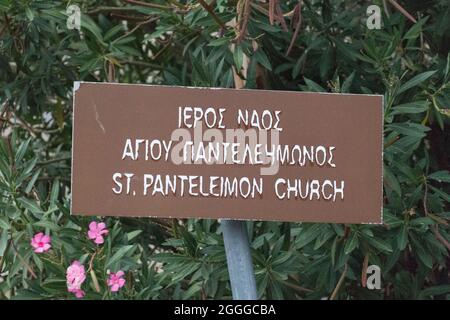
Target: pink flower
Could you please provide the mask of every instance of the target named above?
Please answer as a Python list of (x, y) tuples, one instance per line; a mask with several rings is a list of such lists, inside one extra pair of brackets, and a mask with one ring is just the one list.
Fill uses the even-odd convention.
[(85, 292), (84, 291), (80, 289), (77, 289), (72, 292), (75, 294), (76, 298), (83, 298), (85, 296)]
[(98, 223), (94, 221), (93, 221), (89, 224), (89, 228), (88, 235), (89, 239), (94, 240), (95, 244), (100, 244), (104, 243), (104, 240), (103, 235), (108, 234), (108, 229), (106, 229), (106, 226), (104, 222)]
[(31, 245), (34, 249), (35, 254), (36, 253), (43, 253), (47, 251), (51, 248), (51, 239), (49, 235), (45, 235), (41, 232), (34, 235), (34, 236), (31, 240)]
[(116, 273), (111, 273), (109, 274), (109, 278), (107, 281), (107, 285), (111, 287), (110, 288), (112, 292), (116, 292), (119, 291), (120, 288), (124, 286), (126, 281), (123, 277), (124, 276), (124, 272), (123, 271), (119, 271)]
[(69, 292), (74, 293), (77, 298), (82, 298), (85, 294), (83, 290), (81, 290), (81, 286), (85, 280), (86, 278), (85, 270), (84, 266), (78, 261), (76, 260), (72, 262), (72, 263), (67, 269), (66, 273), (66, 277), (67, 287)]

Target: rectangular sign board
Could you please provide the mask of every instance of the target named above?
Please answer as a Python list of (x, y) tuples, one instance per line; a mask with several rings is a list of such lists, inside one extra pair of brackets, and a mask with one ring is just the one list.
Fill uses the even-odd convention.
[(378, 95), (364, 95), (182, 87), (76, 82), (74, 88), (72, 176), (72, 215), (173, 217), (184, 218), (209, 218), (346, 223), (382, 223), (382, 201), (383, 97)]

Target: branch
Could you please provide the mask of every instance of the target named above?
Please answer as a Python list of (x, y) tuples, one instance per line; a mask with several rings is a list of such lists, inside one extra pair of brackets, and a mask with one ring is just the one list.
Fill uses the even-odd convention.
[(367, 253), (364, 258), (363, 262), (363, 266), (361, 276), (361, 284), (363, 288), (365, 288), (367, 283), (367, 272), (369, 260), (369, 254)]
[(437, 224), (433, 226), (433, 232), (436, 238), (446, 247), (449, 252), (450, 250), (450, 242), (445, 239), (439, 231), (439, 225)]
[(287, 57), (290, 53), (294, 45), (299, 33), (302, 21), (302, 16), (301, 12), (302, 4), (302, 0), (299, 0), (299, 2), (296, 7), (294, 13), (293, 17), (297, 16), (294, 14), (297, 13), (298, 15), (298, 19), (293, 36), (292, 37), (290, 44), (286, 53), (286, 55)]
[(97, 249), (92, 255), (89, 261), (88, 268), (88, 272), (90, 272), (93, 268), (93, 262), (95, 258), (98, 253)]
[(288, 281), (282, 281), (282, 283), (288, 287), (289, 287), (301, 293), (305, 292), (310, 293), (314, 292), (314, 290), (297, 285)]
[(384, 148), (385, 149), (386, 149), (393, 144), (398, 140), (399, 140), (400, 137), (398, 136), (393, 137), (390, 141), (389, 141), (385, 143)]
[(137, 11), (136, 8), (124, 6), (125, 7), (108, 7), (104, 6), (106, 7), (99, 7), (90, 11), (87, 12), (88, 15), (95, 14), (101, 12), (122, 12)]
[(30, 273), (33, 278), (37, 279), (37, 277), (30, 265), (28, 264), (20, 254), (17, 249), (11, 237), (11, 243), (12, 247), (14, 250), (17, 256), (21, 262), (26, 268)]
[(275, 0), (269, 0), (269, 12), (268, 10), (269, 20), (270, 24), (272, 25), (274, 24), (274, 20), (275, 4)]
[[(450, 252), (450, 243), (443, 237), (439, 231), (439, 224), (437, 224), (432, 226), (432, 229), (435, 236), (438, 241), (440, 241)], [(424, 212), (426, 216), (431, 216), (430, 212), (428, 210), (427, 200), (428, 188), (426, 177), (425, 178), (425, 191), (423, 199), (423, 204)]]
[(343, 283), (347, 273), (348, 269), (348, 265), (346, 262), (344, 269), (344, 270), (330, 298), (330, 300), (335, 300), (338, 293)]
[(198, 1), (205, 10), (209, 13), (219, 26), (223, 29), (227, 28), (226, 27), (223, 21), (219, 18), (211, 7), (203, 0), (198, 0)]
[(275, 10), (277, 14), (276, 13), (276, 18), (280, 23), (282, 27), (283, 30), (287, 32), (288, 30), (288, 28), (286, 22), (285, 23), (283, 12), (280, 5), (278, 1), (276, 1), (275, 6)]
[(120, 61), (120, 64), (127, 64), (139, 66), (151, 68), (156, 69), (162, 69), (163, 67), (157, 64), (155, 64), (143, 61), (135, 60), (123, 60), (125, 61)]
[(111, 43), (115, 43), (120, 40), (132, 34), (133, 33), (143, 25), (153, 22), (159, 19), (159, 17), (150, 17), (150, 18), (144, 21), (140, 22), (132, 29), (116, 39)]
[[(17, 114), (12, 111), (10, 111), (11, 114), (7, 117), (0, 116), (0, 120), (4, 123), (8, 123), (11, 125), (15, 125), (19, 126), (28, 131), (33, 138), (37, 138), (37, 131), (29, 124), (25, 121), (20, 118)], [(11, 121), (13, 120), (10, 118), (14, 118), (15, 121)]]
[(7, 24), (5, 23), (0, 30), (0, 38), (2, 36), (4, 31), (6, 30), (7, 26)]
[(394, 0), (389, 0), (390, 3), (401, 13), (407, 18), (412, 21), (412, 22), (417, 23), (417, 20), (409, 13), (400, 5)]
[(11, 33), (11, 30), (9, 26), (9, 21), (8, 17), (6, 13), (4, 13), (5, 23), (2, 27), (1, 31), (0, 32), (0, 37), (7, 28)]
[(120, 14), (112, 13), (111, 12), (110, 16), (116, 18), (124, 20), (133, 21), (143, 21), (147, 19), (146, 17), (140, 16), (129, 16)]
[(6, 260), (7, 255), (10, 247), (11, 246), (12, 238), (8, 240), (5, 250), (4, 250), (2, 258), (0, 260), (0, 273), (2, 273), (3, 265)]
[(67, 157), (57, 158), (44, 161), (38, 162), (37, 165), (39, 166), (43, 166), (54, 163), (59, 162), (70, 160), (71, 160), (71, 157), (69, 156)]
[(121, 0), (130, 4), (131, 4), (143, 6), (151, 8), (165, 10), (169, 10), (173, 8), (171, 7), (153, 3), (149, 3), (141, 1), (135, 0)]
[(239, 43), (244, 39), (247, 32), (247, 28), (248, 22), (250, 16), (251, 8), (251, 0), (241, 0), (244, 2), (243, 6), (243, 10), (241, 14), (239, 14), (238, 28), (238, 34), (236, 38), (234, 40), (235, 43)]

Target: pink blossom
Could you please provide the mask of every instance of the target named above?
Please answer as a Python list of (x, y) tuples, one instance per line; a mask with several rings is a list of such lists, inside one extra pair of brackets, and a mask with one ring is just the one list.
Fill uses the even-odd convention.
[(80, 289), (77, 289), (72, 292), (74, 293), (76, 298), (83, 298), (85, 296), (85, 292), (84, 291)]
[(108, 229), (106, 229), (106, 226), (104, 222), (98, 223), (94, 221), (93, 221), (89, 224), (89, 228), (88, 235), (89, 239), (94, 240), (95, 244), (100, 244), (104, 243), (104, 240), (103, 235), (105, 235), (109, 233)]
[(49, 235), (45, 235), (41, 232), (36, 234), (35, 234), (33, 238), (31, 240), (31, 245), (34, 249), (35, 254), (36, 253), (43, 253), (47, 251), (51, 248), (51, 239)]
[(124, 276), (124, 272), (123, 271), (119, 271), (116, 273), (110, 273), (107, 281), (107, 285), (111, 287), (110, 288), (112, 292), (116, 292), (119, 291), (120, 288), (124, 286), (126, 281), (123, 277)]
[(67, 268), (66, 275), (67, 287), (69, 292), (74, 293), (77, 298), (83, 298), (85, 293), (82, 289), (81, 291), (81, 286), (85, 280), (86, 278), (85, 270), (84, 266), (78, 261), (76, 260), (72, 262), (72, 264)]

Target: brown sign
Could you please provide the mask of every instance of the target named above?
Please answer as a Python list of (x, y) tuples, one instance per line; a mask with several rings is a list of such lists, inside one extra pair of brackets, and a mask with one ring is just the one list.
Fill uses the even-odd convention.
[(383, 96), (273, 91), (178, 87), (76, 82), (74, 89), (73, 155), (72, 170), (72, 213), (80, 215), (217, 218), (348, 223), (382, 223), (382, 146)]

